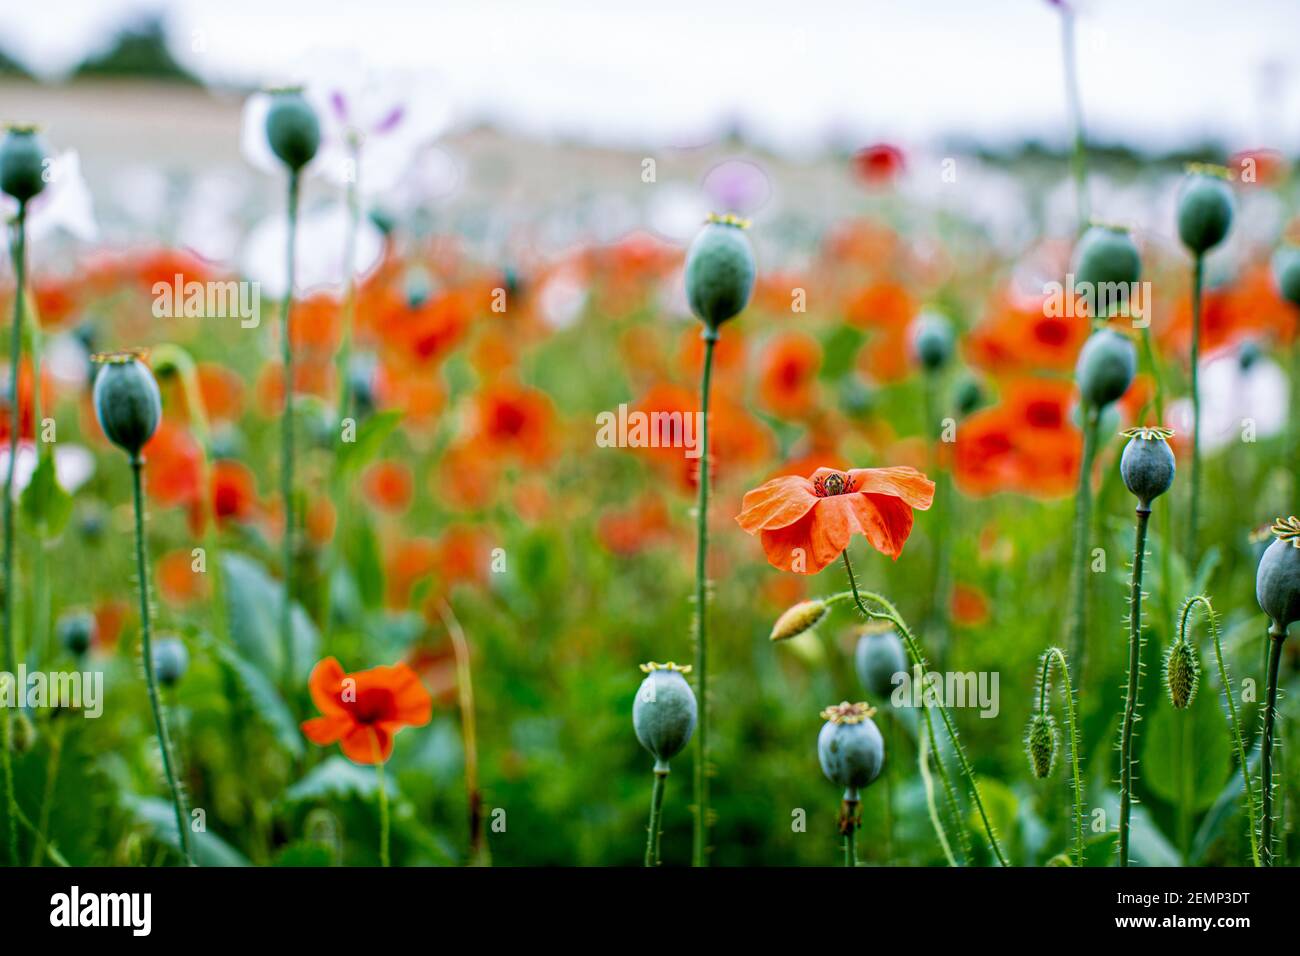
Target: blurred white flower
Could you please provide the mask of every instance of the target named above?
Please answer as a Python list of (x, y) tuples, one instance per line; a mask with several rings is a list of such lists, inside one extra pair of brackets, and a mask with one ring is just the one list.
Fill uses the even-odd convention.
[[(345, 237), (349, 219), (346, 207), (341, 202), (307, 211), (300, 216), (297, 234), (295, 290), (298, 295), (323, 288), (333, 290), (342, 289), (347, 273), (345, 266)], [(287, 217), (282, 211), (264, 219), (252, 229), (243, 246), (242, 271), (247, 278), (261, 283), (261, 295), (277, 299), (285, 294), (287, 283), (286, 265)], [(383, 254), (383, 236), (371, 220), (362, 217), (357, 236), (355, 264), (358, 277), (364, 276), (378, 264)]]
[[(54, 449), (55, 475), (60, 486), (69, 494), (73, 494), (93, 476), (95, 471), (95, 461), (93, 453), (83, 446), (59, 442)], [(15, 500), (29, 484), (38, 463), (38, 457), (35, 443), (23, 440), (19, 445), (15, 462), (13, 491)], [(0, 448), (0, 474), (7, 473), (9, 458), (8, 445)]]
[(194, 182), (181, 206), (176, 225), (176, 235), (179, 243), (211, 262), (233, 264), (237, 256), (240, 237), (239, 211), (245, 193), (239, 180), (224, 174), (215, 173), (203, 176)]
[(543, 283), (538, 292), (539, 309), (544, 322), (553, 329), (564, 329), (573, 325), (581, 315), (587, 300), (587, 285), (576, 271), (566, 267), (553, 272)]
[[(51, 157), (46, 173), (46, 184), (42, 192), (31, 200), (28, 207), (27, 230), (29, 241), (35, 244), (60, 232), (87, 242), (94, 242), (98, 237), (98, 227), (95, 219), (91, 194), (81, 174), (78, 153), (74, 150), (66, 150)], [(0, 211), (7, 220), (17, 213), (17, 202), (7, 195), (0, 195)]]
[[(1199, 377), (1199, 388), (1201, 404), (1201, 446), (1204, 451), (1213, 451), (1241, 441), (1246, 428), (1252, 428), (1256, 439), (1265, 439), (1280, 434), (1286, 425), (1290, 386), (1285, 371), (1276, 363), (1264, 356), (1257, 357), (1247, 368), (1243, 369), (1236, 349), (1218, 353), (1201, 363)], [(1191, 399), (1180, 399), (1167, 409), (1168, 424), (1181, 435), (1190, 436), (1193, 427)]]

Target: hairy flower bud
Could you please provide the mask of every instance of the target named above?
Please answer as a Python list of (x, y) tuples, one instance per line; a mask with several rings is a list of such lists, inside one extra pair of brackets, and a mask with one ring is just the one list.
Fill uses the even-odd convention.
[(692, 735), (697, 721), (697, 702), (693, 691), (683, 676), (692, 668), (671, 663), (661, 664), (650, 662), (640, 667), (647, 674), (636, 694), (633, 710), (633, 722), (636, 735), (643, 747), (655, 757), (655, 769), (664, 772), (668, 771), (668, 762), (686, 746)]
[(1031, 770), (1036, 778), (1045, 779), (1051, 775), (1054, 769), (1058, 745), (1058, 735), (1054, 718), (1048, 713), (1039, 712), (1035, 714), (1031, 720), (1026, 737), (1025, 746)]
[(1164, 661), (1164, 679), (1171, 703), (1178, 709), (1185, 709), (1194, 701), (1199, 684), (1199, 674), (1200, 666), (1198, 656), (1193, 646), (1184, 640), (1179, 640), (1170, 646)]
[(822, 600), (814, 599), (795, 604), (780, 615), (774, 625), (770, 635), (772, 641), (787, 640), (812, 629), (823, 620), (828, 612), (827, 605)]

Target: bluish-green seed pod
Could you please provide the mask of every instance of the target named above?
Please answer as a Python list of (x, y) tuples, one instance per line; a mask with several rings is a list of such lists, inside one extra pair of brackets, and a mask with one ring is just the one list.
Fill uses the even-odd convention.
[(959, 380), (954, 388), (953, 397), (955, 407), (960, 417), (965, 417), (971, 414), (982, 406), (985, 400), (984, 390), (978, 379), (970, 375), (965, 375)]
[(1158, 427), (1140, 427), (1127, 430), (1121, 434), (1130, 439), (1122, 453), (1120, 465), (1121, 476), (1127, 489), (1139, 500), (1138, 510), (1149, 511), (1153, 500), (1168, 491), (1175, 476), (1176, 461), (1167, 439), (1173, 435), (1172, 430)]
[(315, 157), (320, 144), (321, 134), (319, 121), (313, 109), (299, 90), (289, 89), (271, 92), (272, 102), (267, 114), (265, 127), (268, 143), (274, 154), (292, 171), (299, 171)]
[(1271, 262), (1273, 278), (1280, 295), (1291, 304), (1300, 306), (1300, 247), (1287, 245), (1281, 247), (1275, 252)]
[(1129, 232), (1125, 229), (1103, 225), (1093, 225), (1084, 234), (1076, 246), (1072, 267), (1076, 286), (1091, 287), (1098, 295), (1102, 286), (1112, 289), (1120, 302), (1125, 301), (1126, 290), (1141, 277), (1141, 262), (1139, 252)]
[(162, 413), (160, 392), (153, 374), (135, 353), (114, 353), (96, 357), (101, 366), (93, 387), (93, 403), (97, 419), (106, 437), (134, 458), (156, 431)]
[(733, 216), (712, 217), (693, 242), (688, 252), (685, 267), (685, 283), (688, 301), (693, 313), (714, 333), (723, 322), (740, 313), (748, 304), (755, 283), (756, 269), (752, 247), (744, 231), (745, 222)]
[(97, 627), (96, 621), (93, 615), (86, 610), (64, 612), (59, 618), (56, 625), (56, 634), (60, 644), (75, 657), (81, 657), (88, 651), (93, 642)]
[(0, 190), (20, 202), (26, 202), (44, 190), (47, 161), (49, 157), (48, 150), (35, 128), (28, 126), (10, 126), (0, 144)]
[(1272, 529), (1276, 539), (1264, 552), (1257, 569), (1256, 594), (1260, 607), (1269, 616), (1276, 628), (1284, 632), (1291, 624), (1300, 619), (1300, 520), (1292, 516), (1275, 522)]
[(844, 703), (823, 710), (821, 716), (826, 721), (818, 737), (818, 756), (824, 774), (831, 782), (844, 789), (844, 799), (849, 801), (859, 800), (859, 791), (873, 782), (881, 772), (885, 758), (883, 737), (871, 718), (876, 711), (865, 703)]
[(901, 673), (906, 674), (908, 669), (905, 652), (901, 640), (893, 627), (886, 624), (874, 624), (868, 626), (859, 638), (855, 650), (855, 667), (858, 678), (869, 695), (879, 700), (889, 699), (893, 692), (895, 675)]
[(877, 401), (876, 392), (856, 375), (851, 374), (843, 376), (838, 389), (839, 408), (849, 417), (855, 419), (865, 418), (876, 407)]
[(1032, 717), (1026, 736), (1025, 745), (1031, 771), (1037, 779), (1047, 779), (1053, 773), (1058, 747), (1058, 734), (1054, 719), (1050, 713), (1039, 712)]
[(1182, 243), (1194, 254), (1200, 255), (1215, 247), (1226, 238), (1232, 224), (1235, 202), (1226, 178), (1227, 170), (1220, 167), (1196, 166), (1191, 168), (1180, 189), (1177, 205), (1177, 226)]
[(1178, 709), (1185, 709), (1194, 701), (1199, 684), (1199, 659), (1194, 647), (1183, 639), (1172, 644), (1166, 654), (1164, 664), (1164, 681), (1172, 705)]
[(1244, 372), (1250, 370), (1258, 361), (1262, 354), (1258, 343), (1252, 339), (1245, 339), (1238, 347), (1238, 362), (1240, 369)]
[(160, 638), (153, 643), (153, 659), (156, 676), (164, 686), (174, 686), (183, 678), (188, 668), (189, 654), (185, 644), (178, 638)]
[(912, 347), (918, 361), (923, 369), (928, 372), (937, 372), (947, 365), (953, 356), (955, 345), (955, 336), (951, 322), (941, 314), (927, 312), (919, 316), (912, 325)]
[(655, 769), (664, 772), (668, 771), (668, 762), (684, 748), (692, 736), (697, 720), (697, 702), (693, 691), (683, 675), (691, 669), (671, 663), (659, 664), (652, 662), (640, 666), (647, 675), (637, 691), (633, 709), (633, 723), (638, 742), (655, 757)]
[(1083, 345), (1076, 366), (1076, 378), (1082, 398), (1091, 406), (1102, 408), (1119, 399), (1127, 390), (1136, 374), (1137, 356), (1133, 343), (1125, 336), (1109, 328), (1103, 328), (1094, 332)]

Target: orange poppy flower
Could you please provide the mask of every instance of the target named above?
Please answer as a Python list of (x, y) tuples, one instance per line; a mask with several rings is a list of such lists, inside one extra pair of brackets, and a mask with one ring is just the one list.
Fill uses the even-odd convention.
[(230, 521), (246, 522), (253, 517), (257, 509), (256, 481), (253, 472), (241, 462), (223, 459), (214, 463), (212, 467), (212, 510), (218, 524), (223, 526)]
[(786, 418), (800, 417), (811, 408), (814, 403), (816, 376), (822, 362), (822, 350), (817, 341), (804, 333), (790, 332), (774, 338), (765, 348), (760, 363), (759, 392), (764, 406), (777, 415)]
[(334, 657), (329, 657), (316, 664), (309, 679), (310, 694), (322, 716), (304, 721), (300, 726), (306, 738), (319, 745), (339, 743), (345, 756), (357, 764), (370, 765), (386, 762), (391, 754), (393, 738), (402, 727), (426, 725), (431, 719), (432, 701), (415, 672), (405, 663), (379, 667), (348, 674)]
[(964, 626), (980, 626), (990, 619), (990, 608), (988, 600), (983, 591), (977, 587), (958, 582), (953, 588), (950, 600), (950, 612), (955, 623)]
[(193, 558), (190, 549), (179, 549), (167, 553), (158, 561), (157, 574), (159, 592), (167, 603), (176, 606), (186, 606), (206, 596), (208, 589), (206, 576), (201, 573), (196, 573), (193, 566)]
[(369, 466), (363, 474), (362, 483), (364, 494), (374, 507), (386, 513), (399, 514), (410, 505), (413, 495), (413, 478), (409, 467), (399, 461), (380, 461)]
[(845, 550), (853, 533), (862, 533), (873, 547), (897, 560), (913, 526), (913, 509), (928, 510), (933, 500), (934, 484), (916, 469), (902, 467), (839, 470), (819, 467), (809, 479), (793, 475), (774, 479), (746, 494), (737, 521), (748, 534), (760, 536), (768, 561), (778, 569), (807, 574), (818, 573)]
[(526, 463), (537, 464), (549, 458), (552, 448), (551, 431), (555, 415), (549, 397), (542, 391), (524, 386), (503, 383), (489, 387), (481, 392), (478, 400), (476, 437), (489, 455), (516, 455)]

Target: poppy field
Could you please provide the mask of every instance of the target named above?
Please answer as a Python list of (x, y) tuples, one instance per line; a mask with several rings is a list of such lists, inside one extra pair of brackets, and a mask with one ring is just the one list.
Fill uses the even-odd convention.
[[(524, 174), (467, 168), (488, 197), (477, 218), (442, 205), (443, 123), (416, 88), (338, 69), (305, 71), (301, 83), (241, 93), (223, 127), (238, 158), (239, 201), (187, 184), (187, 225), (113, 242), (107, 200), (81, 175), (97, 158), (66, 146), (67, 126), (16, 115), (0, 137), (0, 189), (9, 255), (0, 288), (0, 480), (5, 484), (0, 572), (0, 862), (20, 867), (457, 867), (461, 866), (1274, 867), (1299, 863), (1300, 761), (1296, 761), (1300, 595), (1300, 231), (1294, 170), (1283, 152), (1247, 142), (1147, 162), (1090, 151), (1076, 89), (1066, 82), (1070, 146), (1035, 166), (865, 142), (817, 160), (840, 199), (818, 205), (807, 172), (732, 137), (682, 163), (629, 149), (578, 155), (565, 177), (621, 175), (634, 201), (523, 205)], [(998, 195), (998, 215), (944, 197)], [(1071, 7), (1056, 3), (1068, 61)]]

